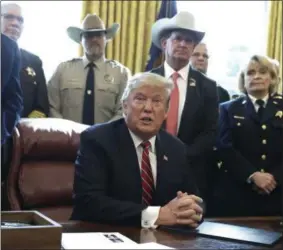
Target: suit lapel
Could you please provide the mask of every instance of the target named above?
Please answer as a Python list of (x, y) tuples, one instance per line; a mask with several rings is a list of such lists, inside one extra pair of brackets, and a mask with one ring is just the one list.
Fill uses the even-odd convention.
[(162, 64), (161, 66), (152, 70), (151, 72), (162, 76), (165, 76), (165, 72), (164, 67)]
[(28, 60), (26, 56), (26, 54), (22, 49), (20, 50), (21, 54), (21, 70), (22, 70), (29, 66), (28, 64)]
[(200, 94), (199, 94), (197, 82), (200, 80), (196, 71), (190, 67), (188, 78), (187, 88), (185, 101), (180, 123), (178, 134), (179, 139), (182, 132), (182, 131), (187, 129), (186, 125), (188, 125), (183, 121), (187, 120), (191, 120), (190, 119), (198, 109), (200, 100)]
[[(164, 166), (164, 162), (166, 161), (166, 157), (164, 154), (164, 152), (162, 146), (160, 133), (159, 133), (156, 138), (156, 144), (155, 142), (156, 152), (157, 175), (156, 182), (156, 193), (158, 193), (158, 191), (162, 186), (162, 182)], [(162, 190), (161, 191), (162, 193)]]
[(142, 188), (141, 181), (140, 169), (137, 154), (134, 143), (127, 127), (125, 123), (124, 118), (123, 121), (121, 125), (119, 136), (118, 149), (118, 161), (121, 162), (120, 165), (124, 169), (121, 169), (121, 174), (125, 173), (125, 178), (129, 178), (132, 179), (132, 183), (131, 187), (135, 187), (136, 191), (135, 192), (140, 194), (140, 198), (142, 194), (141, 191)]

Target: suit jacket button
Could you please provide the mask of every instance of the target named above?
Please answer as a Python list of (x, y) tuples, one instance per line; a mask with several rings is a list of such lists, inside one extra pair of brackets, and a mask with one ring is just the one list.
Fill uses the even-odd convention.
[(261, 157), (262, 160), (265, 160), (266, 159), (266, 155), (264, 153)]
[(263, 131), (264, 130), (268, 127), (264, 124), (262, 126)]
[(265, 139), (263, 139), (262, 142), (262, 144), (267, 144), (267, 140)]

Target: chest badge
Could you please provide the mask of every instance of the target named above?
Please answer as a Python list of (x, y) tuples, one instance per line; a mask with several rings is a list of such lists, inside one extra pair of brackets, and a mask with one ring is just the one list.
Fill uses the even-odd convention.
[(114, 82), (114, 78), (108, 74), (106, 74), (105, 73), (104, 78), (105, 83), (109, 84), (113, 84)]
[(283, 116), (283, 111), (279, 111), (275, 114), (275, 118), (276, 117), (282, 118)]
[(27, 67), (26, 70), (28, 74), (29, 75), (33, 77), (37, 75), (36, 74), (33, 68), (29, 67)]

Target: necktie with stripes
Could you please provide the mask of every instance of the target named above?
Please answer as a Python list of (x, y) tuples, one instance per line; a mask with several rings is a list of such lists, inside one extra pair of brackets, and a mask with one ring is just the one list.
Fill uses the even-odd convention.
[(142, 158), (141, 167), (142, 190), (142, 199), (143, 203), (147, 205), (151, 205), (154, 186), (154, 182), (153, 178), (152, 171), (150, 163), (149, 154), (149, 149), (150, 145), (151, 145), (149, 141), (147, 141), (140, 144), (143, 148)]

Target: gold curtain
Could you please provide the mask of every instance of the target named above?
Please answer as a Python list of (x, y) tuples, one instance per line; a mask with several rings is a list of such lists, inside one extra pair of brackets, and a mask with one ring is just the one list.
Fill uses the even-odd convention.
[(281, 81), (279, 87), (278, 92), (282, 94), (282, 62), (283, 64), (282, 55), (282, 1), (270, 1), (271, 7), (270, 5), (269, 21), (268, 32), (267, 51), (267, 55), (270, 57), (275, 59), (279, 61), (280, 65), (280, 75)]
[[(128, 67), (132, 72), (132, 74), (144, 71), (148, 57), (148, 54), (151, 43), (151, 27), (157, 16), (161, 5), (161, 1), (83, 1), (82, 15), (81, 20), (89, 13), (96, 13), (104, 22), (107, 28), (115, 22), (120, 24), (120, 29), (112, 41), (107, 44), (106, 53), (106, 58), (116, 60)], [(80, 49), (80, 55), (82, 55), (82, 49)]]

